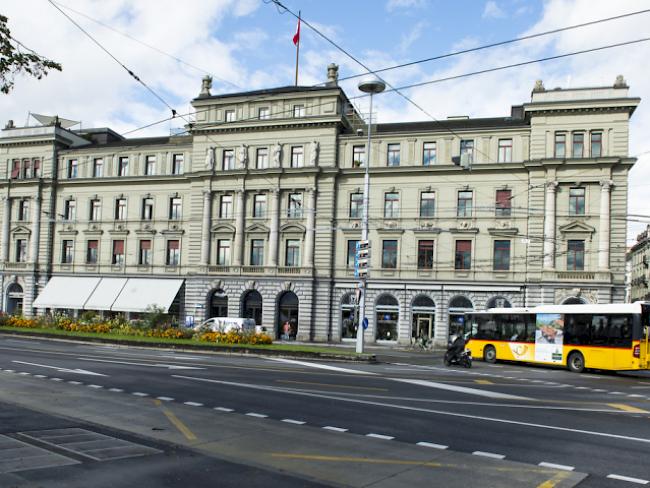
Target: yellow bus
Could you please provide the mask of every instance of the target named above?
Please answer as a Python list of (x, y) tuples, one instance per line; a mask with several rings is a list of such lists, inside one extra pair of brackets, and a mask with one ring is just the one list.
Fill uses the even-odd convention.
[(634, 370), (649, 369), (650, 356), (648, 336), (650, 325), (650, 302), (636, 302), (631, 304), (562, 305), (546, 305), (528, 308), (496, 308), (481, 312), (468, 312), (464, 318), (464, 330), (468, 340), (467, 346), (475, 358), (481, 358), (491, 363), (501, 360), (563, 366), (574, 372), (582, 372), (586, 369), (617, 370)]

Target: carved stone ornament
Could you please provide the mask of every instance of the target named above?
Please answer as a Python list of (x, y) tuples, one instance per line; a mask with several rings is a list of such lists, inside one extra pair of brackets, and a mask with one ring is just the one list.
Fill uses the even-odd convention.
[(205, 165), (206, 169), (213, 170), (215, 165), (215, 148), (213, 147), (207, 147), (206, 152)]
[(286, 291), (292, 291), (293, 287), (293, 283), (290, 281), (285, 281), (283, 284), (283, 290)]
[(211, 96), (211, 94), (210, 90), (212, 87), (212, 77), (208, 75), (207, 75), (203, 77), (202, 82), (201, 92), (200, 92), (199, 96)]
[(273, 146), (272, 151), (272, 157), (273, 167), (279, 168), (281, 165), (282, 149), (282, 145), (278, 142)]
[(311, 145), (310, 146), (310, 162), (311, 166), (316, 166), (319, 157), (320, 145), (318, 141), (312, 141)]
[(533, 92), (544, 92), (545, 90), (545, 88), (542, 80), (540, 79), (541, 80), (536, 80), (534, 87)]
[(242, 169), (246, 168), (246, 167), (248, 163), (248, 145), (244, 144), (243, 144), (237, 148), (237, 157), (239, 164), (240, 168)]
[(257, 285), (256, 281), (252, 280), (250, 280), (246, 282), (246, 286), (245, 284), (247, 290), (255, 290), (257, 287)]

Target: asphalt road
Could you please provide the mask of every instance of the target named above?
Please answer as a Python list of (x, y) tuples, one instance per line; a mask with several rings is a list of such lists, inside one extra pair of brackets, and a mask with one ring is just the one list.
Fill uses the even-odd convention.
[[(4, 378), (32, 383), (39, 380), (55, 392), (83, 391), (90, 399), (129, 398), (151, 399), (162, 405), (185, 405), (204, 415), (230, 414), (276, 425), (317, 428), (324, 440), (354, 434), (362, 436), (368, 444), (379, 443), (383, 446), (411, 445), (424, 450), (462, 453), (470, 458), (510, 461), (589, 474), (579, 487), (620, 487), (650, 484), (650, 467), (644, 462), (650, 448), (650, 379), (642, 375), (590, 374), (576, 375), (563, 370), (507, 364), (490, 365), (476, 360), (472, 369), (445, 368), (437, 355), (379, 352), (379, 364), (321, 363), (283, 359), (214, 355), (89, 345), (0, 337), (0, 386)], [(464, 481), (481, 487), (480, 473), (471, 472)], [(191, 425), (191, 419), (184, 410), (184, 422)], [(267, 486), (292, 486), (280, 483)], [(182, 422), (174, 428), (184, 429)]]

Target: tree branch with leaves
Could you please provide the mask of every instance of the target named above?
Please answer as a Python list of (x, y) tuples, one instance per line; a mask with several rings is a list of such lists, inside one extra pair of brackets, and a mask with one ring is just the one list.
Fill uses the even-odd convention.
[(40, 79), (47, 75), (50, 70), (62, 71), (62, 68), (60, 64), (42, 56), (27, 47), (19, 41), (12, 37), (7, 24), (8, 18), (0, 14), (0, 92), (7, 94), (14, 88), (14, 79), (17, 74), (26, 74), (34, 77)]

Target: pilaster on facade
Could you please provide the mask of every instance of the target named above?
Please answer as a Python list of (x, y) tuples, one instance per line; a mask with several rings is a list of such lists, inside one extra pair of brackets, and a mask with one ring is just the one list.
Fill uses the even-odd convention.
[(608, 271), (610, 266), (610, 226), (611, 218), (610, 214), (611, 210), (611, 189), (614, 183), (611, 179), (599, 182), (601, 186), (600, 199), (599, 230), (598, 259), (598, 271)]
[(546, 190), (545, 207), (543, 256), (544, 270), (555, 270), (556, 238), (556, 194), (559, 183), (556, 181), (547, 182), (545, 186)]

